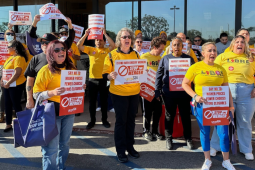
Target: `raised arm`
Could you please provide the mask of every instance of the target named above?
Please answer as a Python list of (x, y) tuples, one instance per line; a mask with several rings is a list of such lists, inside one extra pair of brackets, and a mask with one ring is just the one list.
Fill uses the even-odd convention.
[(37, 26), (37, 24), (40, 20), (40, 15), (35, 15), (34, 18), (33, 22), (28, 31), (28, 32), (30, 36), (30, 37), (34, 38), (38, 38), (36, 34)]
[(67, 22), (69, 30), (68, 31), (68, 37), (64, 42), (67, 46), (68, 49), (70, 49), (74, 40), (75, 36), (75, 32), (73, 28), (71, 19), (67, 17), (66, 16), (67, 20), (64, 20)]
[(77, 44), (78, 47), (80, 51), (84, 51), (85, 46), (83, 45), (85, 40), (89, 34), (90, 30), (90, 28), (88, 28), (85, 32), (85, 33), (82, 38), (81, 38)]
[(110, 46), (109, 49), (111, 52), (114, 48), (115, 50), (115, 44), (113, 40), (107, 35), (106, 30), (104, 25), (103, 32), (103, 33), (105, 37), (109, 43)]

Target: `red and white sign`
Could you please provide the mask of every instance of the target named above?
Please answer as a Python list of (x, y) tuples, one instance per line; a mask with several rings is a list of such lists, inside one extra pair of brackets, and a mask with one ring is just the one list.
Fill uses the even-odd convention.
[[(2, 76), (4, 84), (5, 84), (11, 79), (15, 72), (15, 70), (13, 69), (3, 69), (2, 72)], [(16, 81), (12, 82), (14, 83), (11, 83), (9, 87), (16, 87)]]
[(104, 15), (100, 14), (91, 14), (93, 15), (89, 15), (88, 18), (89, 22), (88, 23), (89, 28), (91, 28), (90, 31), (88, 38), (88, 40), (93, 39), (103, 39), (103, 32), (101, 28), (105, 27), (104, 26)]
[(79, 113), (82, 113), (84, 110), (84, 100), (85, 92), (83, 88), (81, 87), (85, 84), (86, 76), (86, 71), (76, 70), (61, 70), (61, 87), (65, 87), (66, 90), (65, 93), (61, 94), (60, 99), (60, 107), (59, 116), (68, 115)]
[(74, 42), (77, 43), (80, 39), (82, 36), (83, 30), (84, 32), (84, 27), (79, 26), (74, 24), (72, 24), (73, 28), (75, 32), (75, 37)]
[(144, 49), (144, 53), (149, 52), (151, 47), (151, 41), (143, 41), (142, 46), (143, 51)]
[(9, 11), (9, 23), (13, 25), (32, 25), (32, 19), (31, 12), (27, 12), (13, 11)]
[(146, 73), (147, 65), (147, 60), (145, 59), (136, 59), (132, 60), (116, 60), (115, 63), (115, 70), (117, 73), (118, 74), (115, 80), (115, 85), (129, 84), (146, 82), (147, 78), (147, 71)]
[(229, 87), (227, 86), (204, 86), (202, 90), (203, 90), (203, 97), (207, 99), (207, 103), (204, 103), (203, 106), (203, 125), (206, 126), (224, 125), (228, 125), (229, 124), (229, 120), (227, 119), (229, 116)]
[(172, 91), (184, 91), (184, 89), (182, 87), (182, 82), (185, 75), (187, 71), (190, 66), (190, 58), (183, 58), (179, 59), (169, 59), (169, 90)]
[[(188, 43), (183, 42), (183, 45), (182, 52), (186, 54), (188, 49)], [(172, 42), (170, 42), (170, 51), (172, 51)]]
[(250, 52), (253, 54), (255, 54), (255, 45), (254, 43), (254, 48), (250, 48)]
[(39, 9), (39, 14), (41, 15), (40, 20), (56, 19), (62, 19), (66, 20), (66, 18), (56, 7), (53, 3), (48, 3), (46, 4), (42, 7)]
[(10, 56), (8, 52), (8, 42), (6, 41), (0, 41), (0, 65), (4, 65), (5, 62)]
[(202, 49), (202, 46), (192, 45), (192, 49), (195, 49), (200, 51), (201, 53)]
[(149, 70), (147, 76), (147, 81), (145, 83), (141, 83), (140, 90), (140, 96), (144, 98), (148, 101), (151, 102), (153, 99), (155, 95), (155, 86), (156, 72), (154, 70), (150, 69)]

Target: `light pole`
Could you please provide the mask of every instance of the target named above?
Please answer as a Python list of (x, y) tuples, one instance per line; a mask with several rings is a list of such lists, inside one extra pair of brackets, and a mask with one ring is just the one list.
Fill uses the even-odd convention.
[(175, 8), (170, 8), (170, 10), (174, 10), (174, 33), (175, 31), (175, 10), (179, 10), (181, 8), (176, 8), (176, 6), (173, 7)]

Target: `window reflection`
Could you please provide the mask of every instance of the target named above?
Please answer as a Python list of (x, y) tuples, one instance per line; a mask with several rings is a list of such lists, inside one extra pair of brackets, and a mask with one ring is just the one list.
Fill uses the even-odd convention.
[(250, 39), (249, 43), (250, 45), (255, 43), (255, 28), (254, 24), (255, 16), (255, 11), (254, 7), (255, 5), (255, 1), (253, 0), (243, 0), (242, 3), (242, 26), (243, 28), (247, 28), (250, 32)]
[(4, 32), (8, 29), (7, 25), (8, 27), (9, 17), (9, 10), (13, 10), (13, 1), (0, 0), (0, 32)]

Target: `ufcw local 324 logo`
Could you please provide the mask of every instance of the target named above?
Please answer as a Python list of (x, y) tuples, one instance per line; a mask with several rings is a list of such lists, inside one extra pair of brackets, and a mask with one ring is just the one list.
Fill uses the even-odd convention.
[(81, 105), (83, 100), (83, 96), (79, 96), (81, 97), (64, 97), (61, 102), (61, 105), (64, 107), (72, 106), (76, 106)]

